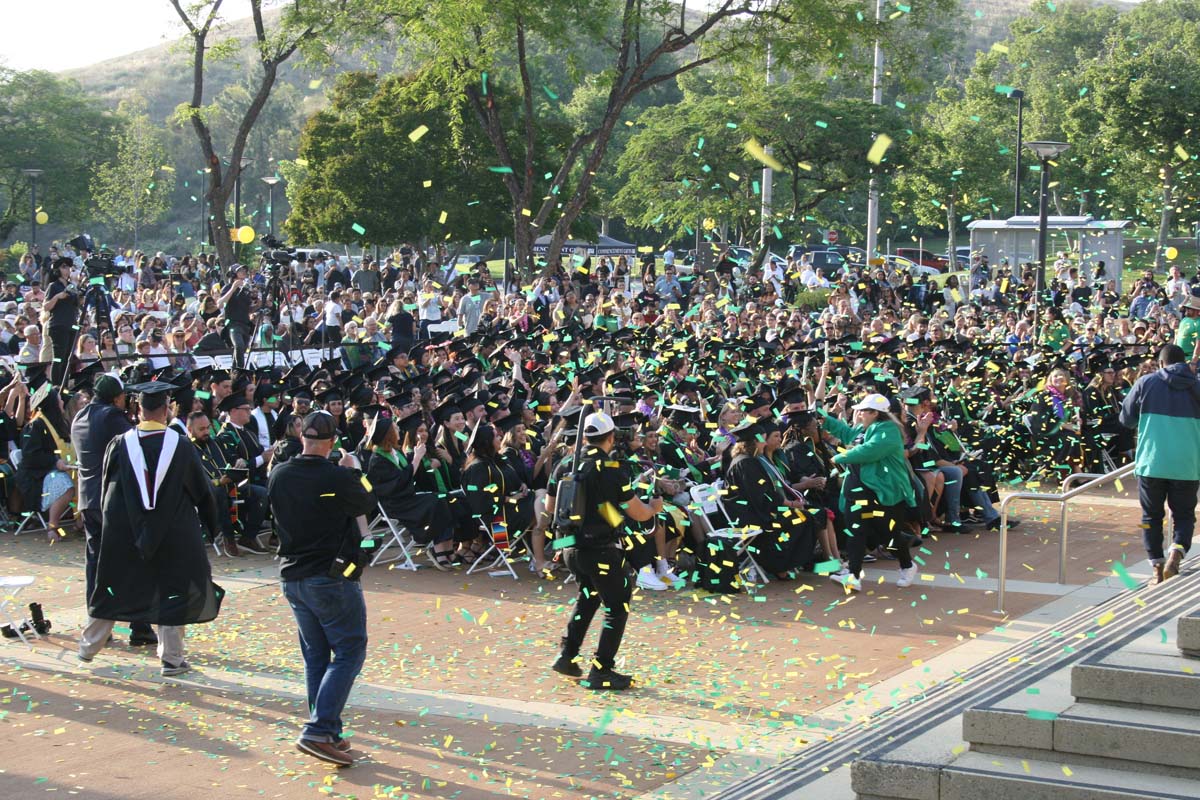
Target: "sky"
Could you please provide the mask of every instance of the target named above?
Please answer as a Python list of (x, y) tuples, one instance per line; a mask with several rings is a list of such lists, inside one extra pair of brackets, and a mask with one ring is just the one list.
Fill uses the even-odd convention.
[[(81, 67), (173, 40), (183, 33), (182, 23), (168, 0), (0, 0), (0, 63), (10, 68), (21, 70), (40, 69), (59, 71)], [(248, 6), (240, 4), (231, 4), (235, 15)]]

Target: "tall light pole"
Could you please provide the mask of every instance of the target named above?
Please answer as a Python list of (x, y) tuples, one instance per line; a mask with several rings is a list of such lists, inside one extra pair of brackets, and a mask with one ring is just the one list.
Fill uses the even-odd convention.
[(269, 189), (268, 211), (269, 219), (269, 230), (272, 235), (274, 234), (274, 208), (273, 195), (275, 187), (281, 180), (278, 176), (270, 176), (261, 178), (263, 182), (268, 185)]
[(241, 205), (240, 201), (241, 179), (242, 171), (251, 163), (253, 159), (246, 157), (241, 157), (237, 174), (235, 178), (235, 193), (234, 200), (235, 204), (234, 223), (234, 229), (240, 228), (240, 213)]
[[(765, 164), (762, 173), (760, 220), (760, 246), (766, 248), (772, 210), (773, 192), (773, 169)], [(769, 89), (772, 83), (772, 55), (770, 43), (768, 43), (766, 58), (766, 85)], [(768, 144), (764, 149), (767, 155), (773, 155), (773, 147)]]
[[(866, 257), (868, 264), (876, 257), (879, 220), (879, 203), (880, 199), (878, 181), (873, 175), (869, 182), (869, 187), (866, 248)], [(874, 60), (872, 84), (872, 102), (876, 105), (882, 105), (882, 89), (883, 53), (880, 40), (877, 35), (874, 47)], [(877, 26), (882, 26), (885, 0), (877, 0), (877, 9), (876, 18)]]
[(1016, 160), (1015, 166), (1014, 193), (1014, 216), (1019, 216), (1021, 212), (1021, 158), (1023, 135), (1023, 101), (1025, 94), (1023, 90), (1014, 88), (1009, 91), (1008, 95), (1009, 99), (1016, 99), (1018, 104), (1017, 119), (1017, 144), (1015, 156)]
[(31, 189), (31, 249), (37, 245), (37, 213), (36, 194), (37, 180), (45, 173), (40, 169), (29, 168), (21, 170), (22, 174), (30, 179)]
[(1068, 143), (1052, 141), (1032, 141), (1022, 143), (1038, 156), (1040, 163), (1041, 180), (1040, 187), (1038, 241), (1037, 254), (1036, 301), (1039, 307), (1046, 278), (1046, 262), (1049, 192), (1049, 162), (1070, 148)]

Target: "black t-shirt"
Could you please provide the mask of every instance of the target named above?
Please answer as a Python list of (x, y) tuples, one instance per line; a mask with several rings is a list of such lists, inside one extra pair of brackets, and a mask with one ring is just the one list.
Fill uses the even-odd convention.
[(388, 319), (392, 332), (392, 341), (412, 340), (414, 337), (414, 318), (410, 312), (403, 310)]
[[(78, 315), (78, 297), (74, 294), (70, 294), (58, 301), (51, 311), (50, 325), (54, 327), (75, 325)], [(66, 286), (59, 279), (49, 285), (46, 292), (46, 297), (53, 297), (66, 290)]]
[(245, 288), (239, 288), (230, 297), (225, 308), (225, 316), (231, 323), (250, 324), (250, 317), (251, 295)]
[(585, 487), (587, 504), (582, 525), (582, 539), (598, 543), (609, 539), (613, 544), (623, 535), (630, 520), (625, 515), (625, 507), (634, 496), (628, 464), (596, 448), (588, 448), (582, 457), (581, 472)]
[(315, 456), (299, 455), (273, 469), (269, 478), (268, 495), (280, 539), (281, 575), (282, 580), (295, 580), (306, 577), (328, 575), (333, 562), (339, 554), (353, 554), (361, 545), (355, 517), (370, 513), (376, 506), (376, 499), (365, 487), (358, 471), (341, 467), (326, 459)]

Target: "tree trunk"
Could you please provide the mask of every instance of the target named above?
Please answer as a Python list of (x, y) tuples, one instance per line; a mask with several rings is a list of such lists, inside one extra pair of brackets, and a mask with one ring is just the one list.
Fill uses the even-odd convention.
[[(528, 219), (517, 210), (514, 214), (514, 247), (513, 251), (516, 269), (522, 283), (532, 278), (534, 261), (532, 249), (534, 238)], [(547, 262), (551, 260), (548, 253)]]
[(1155, 270), (1161, 270), (1165, 268), (1165, 252), (1171, 229), (1173, 214), (1173, 184), (1176, 168), (1173, 164), (1167, 164), (1162, 171), (1162, 209), (1155, 253)]
[(607, 216), (602, 216), (600, 220), (601, 224), (600, 231), (600, 236), (608, 236), (609, 232), (610, 218)]

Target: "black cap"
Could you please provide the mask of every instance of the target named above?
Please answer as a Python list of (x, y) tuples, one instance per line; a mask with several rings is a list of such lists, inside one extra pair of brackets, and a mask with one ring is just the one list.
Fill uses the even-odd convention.
[(498, 429), (503, 433), (511, 432), (517, 425), (523, 424), (523, 418), (518, 414), (510, 414), (503, 418), (492, 423)]
[[(250, 402), (245, 398), (244, 394), (233, 393), (221, 401), (218, 407), (219, 411), (227, 412), (243, 406), (250, 407)], [(170, 384), (163, 384), (169, 387)]]
[(331, 440), (336, 438), (338, 431), (335, 418), (326, 411), (316, 411), (309, 414), (304, 418), (302, 426), (302, 437), (307, 439), (324, 440)]
[(332, 402), (343, 401), (344, 397), (343, 393), (340, 388), (331, 387), (325, 389), (320, 392), (315, 394), (315, 399), (322, 404), (328, 404)]

